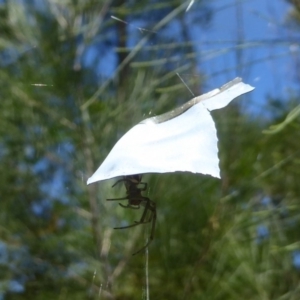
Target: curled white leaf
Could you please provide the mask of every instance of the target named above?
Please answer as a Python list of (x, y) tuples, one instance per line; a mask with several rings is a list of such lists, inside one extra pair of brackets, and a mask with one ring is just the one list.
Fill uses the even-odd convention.
[(222, 108), (229, 104), (233, 99), (245, 93), (252, 91), (253, 87), (242, 82), (240, 78), (236, 78), (220, 88), (200, 96), (194, 98), (178, 108), (164, 114), (146, 119), (141, 122), (128, 131), (115, 145), (104, 161), (94, 174), (88, 179), (87, 184), (119, 176), (148, 173), (161, 173), (181, 171), (185, 171), (210, 175), (214, 177), (220, 178), (219, 164), (217, 142), (218, 142), (215, 125), (209, 111)]

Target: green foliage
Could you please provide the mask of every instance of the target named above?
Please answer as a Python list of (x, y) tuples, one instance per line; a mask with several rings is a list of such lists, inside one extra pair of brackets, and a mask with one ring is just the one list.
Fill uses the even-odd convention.
[[(149, 234), (148, 226), (139, 226), (125, 230), (112, 230), (115, 226), (135, 222), (142, 212), (124, 210), (114, 202), (105, 202), (106, 198), (122, 197), (125, 191), (123, 187), (110, 188), (114, 180), (86, 186), (86, 180), (95, 170), (121, 135), (146, 116), (162, 113), (187, 101), (190, 97), (184, 85), (179, 83), (177, 73), (188, 72), (184, 82), (194, 91), (200, 90), (202, 75), (195, 71), (195, 50), (186, 35), (183, 18), (185, 6), (177, 1), (169, 2), (154, 1), (149, 3), (138, 1), (131, 8), (123, 1), (113, 4), (109, 1), (39, 1), (39, 7), (32, 2), (6, 1), (0, 6), (0, 64), (0, 137), (0, 188), (1, 192), (0, 217), (0, 293), (8, 299), (140, 299), (146, 288), (145, 254), (130, 255), (143, 245)], [(149, 288), (152, 299), (299, 299), (299, 274), (292, 262), (299, 249), (299, 152), (298, 148), (299, 114), (290, 112), (284, 107), (273, 114), (270, 122), (258, 117), (254, 119), (244, 115), (239, 106), (233, 106), (213, 114), (218, 128), (222, 180), (186, 173), (144, 175), (144, 180), (149, 183), (148, 196), (157, 203), (158, 217), (155, 238), (149, 249)], [(136, 19), (143, 17), (153, 31), (162, 31), (162, 40), (157, 41), (153, 32), (144, 32), (134, 40), (136, 46), (129, 48), (124, 33), (130, 26), (109, 18), (112, 13), (129, 20), (133, 11)], [(105, 54), (115, 51), (118, 62), (114, 76), (105, 72), (111, 62)], [(285, 124), (269, 136), (261, 132), (271, 125), (281, 123), (287, 117)], [(179, 23), (182, 29), (182, 36), (164, 29), (174, 21)], [(90, 64), (84, 60), (93, 47), (97, 54)], [(154, 26), (150, 16), (156, 12)], [(108, 48), (113, 39), (116, 43), (113, 48)], [(199, 12), (208, 12), (200, 5)]]

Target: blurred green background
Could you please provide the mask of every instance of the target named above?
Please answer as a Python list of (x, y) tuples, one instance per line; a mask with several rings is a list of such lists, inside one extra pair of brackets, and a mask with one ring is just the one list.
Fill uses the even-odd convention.
[[(250, 1), (196, 1), (52, 0), (29, 1), (3, 0), (0, 4), (0, 192), (0, 299), (270, 299), (300, 299), (300, 207), (299, 202), (300, 192), (299, 55), (300, 4), (299, 0), (269, 2), (251, 1), (255, 9), (248, 7)], [(86, 181), (98, 167), (118, 139), (131, 127), (148, 116), (163, 113), (191, 99), (191, 95), (185, 84), (197, 95), (230, 81), (237, 76), (256, 87), (255, 91), (230, 104), (227, 108), (212, 113), (218, 129), (221, 179), (187, 173), (147, 174), (143, 179), (150, 185), (146, 195), (157, 203), (158, 215), (155, 238), (149, 249), (149, 257), (142, 253), (133, 257), (132, 253), (144, 245), (149, 233), (149, 225), (116, 231), (112, 228), (137, 220), (142, 212), (124, 210), (114, 202), (106, 202), (106, 198), (125, 196), (124, 186), (111, 189), (114, 179), (86, 186)], [(267, 31), (257, 41), (251, 37), (261, 33), (257, 23), (265, 29), (271, 24), (278, 35), (269, 40)], [(281, 15), (274, 13), (279, 6)], [(230, 33), (231, 42), (224, 36)]]

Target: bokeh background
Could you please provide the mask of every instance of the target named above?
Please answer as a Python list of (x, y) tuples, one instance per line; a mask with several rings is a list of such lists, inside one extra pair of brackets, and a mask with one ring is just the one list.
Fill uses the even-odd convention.
[[(136, 1), (114, 0), (1, 0), (0, 6), (0, 299), (218, 299), (300, 299), (300, 126), (299, 122), (300, 64), (300, 0), (283, 1), (253, 0), (198, 0), (193, 1), (161, 0)], [(238, 76), (256, 88), (253, 92), (234, 101), (227, 108), (212, 113), (218, 130), (222, 179), (186, 173), (150, 174), (143, 176), (149, 187), (146, 195), (157, 203), (158, 215), (155, 238), (148, 251), (132, 257), (132, 253), (145, 244), (149, 234), (149, 225), (117, 231), (112, 227), (129, 224), (140, 217), (141, 211), (129, 211), (105, 199), (124, 196), (124, 187), (111, 188), (115, 179), (86, 186), (86, 181), (98, 167), (115, 143), (127, 130), (146, 117), (165, 112), (191, 99), (193, 94), (198, 95), (220, 86)]]

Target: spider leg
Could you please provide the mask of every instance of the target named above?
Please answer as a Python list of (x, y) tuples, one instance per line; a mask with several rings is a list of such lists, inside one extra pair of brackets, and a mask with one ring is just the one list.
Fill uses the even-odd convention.
[(121, 179), (120, 179), (113, 184), (112, 187), (114, 187), (120, 182), (126, 181), (127, 180), (123, 178)]
[[(139, 220), (141, 221), (135, 221), (135, 223), (131, 225), (121, 227), (117, 227), (113, 229), (124, 229), (136, 226), (141, 224), (145, 224), (151, 222), (151, 219), (153, 222), (153, 216), (151, 216), (149, 220), (145, 221), (144, 220), (146, 216), (146, 214), (149, 208), (147, 207), (149, 206), (146, 206), (143, 214), (141, 219)], [(153, 215), (154, 211), (155, 211), (156, 214), (156, 212), (151, 206), (150, 209)], [(134, 208), (130, 206), (125, 206), (121, 205), (122, 207), (127, 208)], [(147, 198), (149, 200), (149, 204), (151, 200)]]
[(153, 216), (151, 215), (147, 221), (142, 220), (138, 221), (135, 221), (135, 223), (144, 224), (150, 223), (152, 220)]
[[(143, 197), (143, 201), (146, 202), (145, 208), (142, 216), (139, 222), (141, 224), (150, 223), (153, 217), (154, 212), (156, 212), (156, 210), (155, 203), (148, 198), (147, 197)], [(149, 219), (146, 221), (145, 221), (147, 214), (147, 213), (150, 209), (151, 213), (151, 215)]]
[(140, 182), (139, 185), (143, 184), (145, 186), (143, 188), (139, 188), (139, 190), (144, 191), (148, 190), (147, 189), (148, 184), (144, 182)]
[(120, 206), (124, 208), (138, 209), (141, 207), (139, 206), (135, 207), (129, 204), (125, 205), (124, 205), (120, 203), (119, 204)]
[(120, 227), (116, 227), (113, 229), (124, 229), (133, 227), (138, 225), (141, 223), (136, 223), (131, 225)]
[(135, 255), (139, 253), (148, 247), (149, 245), (152, 241), (153, 240), (149, 239), (145, 246), (144, 246), (140, 249), (131, 255)]
[(149, 198), (145, 197), (143, 197), (143, 201), (146, 202), (145, 208), (142, 215), (139, 223), (144, 223), (144, 219), (145, 219), (149, 208), (149, 204), (151, 200)]
[(150, 235), (148, 241), (144, 247), (143, 247), (139, 250), (132, 254), (133, 255), (135, 255), (139, 253), (148, 247), (151, 242), (153, 241), (154, 237), (156, 221), (156, 210), (155, 206), (151, 208), (153, 209), (152, 214), (153, 214), (151, 218), (152, 218), (152, 225)]
[[(132, 179), (131, 181), (127, 176), (124, 176), (124, 178), (120, 179), (113, 184), (112, 187), (116, 186), (119, 182), (125, 182), (125, 186), (127, 181), (127, 183), (132, 183)], [(141, 190), (146, 190), (144, 189), (146, 185), (147, 188), (147, 183), (140, 182), (140, 184), (138, 181), (133, 183), (134, 185), (143, 184), (144, 184), (144, 188)]]

